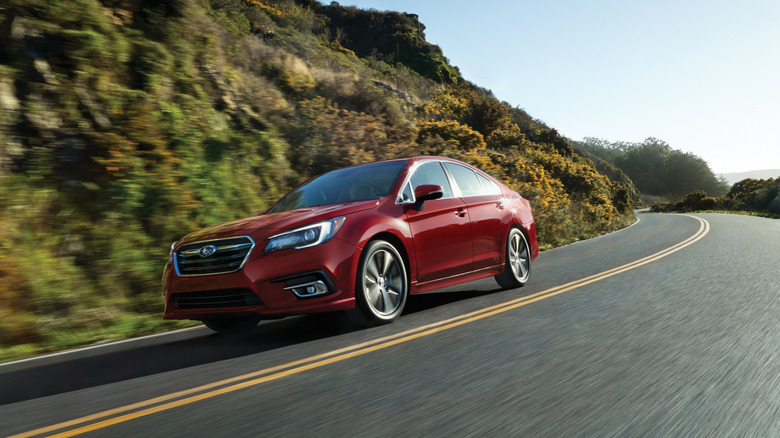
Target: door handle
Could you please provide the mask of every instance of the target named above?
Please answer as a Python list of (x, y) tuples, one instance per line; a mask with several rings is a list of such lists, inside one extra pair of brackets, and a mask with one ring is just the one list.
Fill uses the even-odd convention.
[(466, 210), (463, 208), (458, 208), (456, 212), (455, 213), (456, 216), (461, 217), (465, 217), (466, 215)]

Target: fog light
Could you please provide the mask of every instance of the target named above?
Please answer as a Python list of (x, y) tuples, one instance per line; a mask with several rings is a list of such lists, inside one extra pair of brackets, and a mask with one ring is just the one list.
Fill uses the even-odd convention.
[(302, 298), (307, 297), (311, 297), (325, 294), (330, 292), (326, 284), (320, 280), (316, 281), (294, 285), (289, 286), (284, 288), (284, 290), (291, 290), (297, 296)]

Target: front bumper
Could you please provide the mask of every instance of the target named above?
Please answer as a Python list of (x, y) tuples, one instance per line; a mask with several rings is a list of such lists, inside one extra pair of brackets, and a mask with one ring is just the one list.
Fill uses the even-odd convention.
[(255, 248), (242, 269), (234, 273), (194, 277), (179, 277), (170, 262), (166, 266), (163, 277), (165, 304), (163, 319), (190, 319), (199, 320), (212, 318), (249, 316), (278, 317), (299, 314), (344, 310), (355, 307), (354, 289), (359, 251), (355, 245), (334, 238), (324, 244), (300, 250), (285, 250), (264, 254), (262, 244)]

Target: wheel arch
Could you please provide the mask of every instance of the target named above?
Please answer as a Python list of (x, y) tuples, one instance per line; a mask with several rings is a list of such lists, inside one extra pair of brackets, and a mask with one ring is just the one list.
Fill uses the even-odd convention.
[(511, 217), (511, 225), (506, 229), (506, 233), (504, 236), (504, 241), (508, 237), (509, 231), (513, 228), (517, 228), (521, 230), (529, 245), (531, 260), (533, 260), (539, 255), (539, 246), (536, 231), (536, 224), (531, 212), (527, 199), (521, 198), (521, 206)]
[[(403, 311), (406, 301), (411, 293), (411, 279), (409, 271), (409, 256), (401, 238), (390, 232), (380, 232), (370, 237), (356, 254), (359, 261), (354, 280), (355, 308), (345, 310), (348, 319), (359, 326), (368, 327), (390, 323), (398, 317)], [(393, 310), (386, 314), (367, 301), (365, 291), (361, 285), (363, 268), (359, 265), (367, 262), (368, 258), (380, 250), (388, 252), (389, 246), (400, 257), (406, 283), (403, 287), (404, 291), (396, 302)], [(376, 250), (374, 253), (370, 252)]]
[(397, 249), (403, 260), (407, 273), (407, 280), (409, 284), (406, 286), (410, 287), (412, 283), (412, 277), (413, 275), (411, 267), (411, 261), (406, 247), (401, 238), (392, 233), (384, 231), (376, 234), (369, 238), (361, 250), (361, 254), (370, 243), (377, 240), (382, 240), (387, 242)]
[[(494, 276), (494, 278), (500, 287), (504, 289), (512, 289), (524, 286), (530, 277), (531, 262), (532, 258), (531, 256), (532, 250), (528, 231), (522, 223), (513, 222), (507, 229), (506, 235), (504, 239), (505, 242), (502, 253), (504, 268), (503, 272)], [(526, 272), (519, 277), (515, 269), (510, 253), (510, 238), (518, 233), (524, 241), (528, 253)], [(514, 230), (518, 231), (516, 234)]]
[(529, 249), (531, 245), (531, 241), (529, 237), (529, 233), (525, 225), (518, 219), (514, 218), (511, 223), (509, 227), (506, 228), (502, 238), (503, 242), (501, 261), (503, 264), (506, 260), (507, 248), (509, 235), (512, 229), (516, 229), (520, 230), (523, 234), (526, 240), (529, 244)]

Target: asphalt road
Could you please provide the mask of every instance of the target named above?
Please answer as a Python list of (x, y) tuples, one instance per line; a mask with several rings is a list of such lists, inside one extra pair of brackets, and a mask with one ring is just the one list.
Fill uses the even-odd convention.
[(525, 288), (500, 292), (492, 279), (410, 299), (405, 315), (391, 325), (365, 330), (354, 329), (339, 317), (311, 316), (264, 322), (248, 334), (218, 335), (199, 329), (0, 367), (0, 436), (36, 431), (37, 435), (132, 436), (156, 437), (353, 436), (599, 436), (780, 436), (780, 221), (752, 217), (706, 214), (692, 216), (642, 214), (640, 222), (626, 230), (542, 253), (532, 266), (532, 279)]

